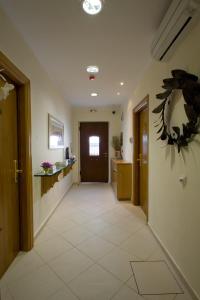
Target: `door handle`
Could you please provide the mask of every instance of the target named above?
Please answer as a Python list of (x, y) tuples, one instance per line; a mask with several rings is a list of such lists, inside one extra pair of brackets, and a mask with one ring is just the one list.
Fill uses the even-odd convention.
[(18, 174), (24, 173), (23, 172), (23, 170), (18, 169), (18, 161), (16, 160), (14, 160), (14, 179), (15, 183), (18, 183)]
[(139, 163), (140, 168), (142, 165), (142, 154), (140, 152), (139, 157), (137, 160)]

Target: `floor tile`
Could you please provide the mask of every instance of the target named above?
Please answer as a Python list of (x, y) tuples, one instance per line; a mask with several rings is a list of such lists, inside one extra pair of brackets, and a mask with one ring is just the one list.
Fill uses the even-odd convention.
[(132, 275), (129, 279), (128, 282), (127, 280), (125, 284), (132, 289), (138, 294), (138, 290), (135, 279), (133, 275), (132, 273)]
[(50, 219), (48, 223), (47, 222), (48, 227), (53, 228), (57, 233), (61, 233), (77, 225), (76, 223), (71, 220), (63, 218), (58, 218), (54, 219)]
[(106, 228), (110, 226), (110, 224), (106, 222), (101, 218), (96, 218), (91, 221), (85, 224), (84, 223), (84, 228), (85, 228), (90, 231), (97, 234), (101, 232)]
[(16, 264), (15, 261), (11, 265), (7, 272), (4, 274), (3, 279), (4, 280), (8, 283), (12, 282), (20, 278), (44, 265), (44, 262), (38, 254), (33, 250), (27, 253), (20, 254), (20, 259), (18, 256)]
[(105, 221), (105, 222), (115, 225), (113, 224), (117, 224), (120, 220), (121, 221), (125, 220), (126, 217), (124, 216), (120, 216), (116, 214), (111, 211), (111, 212), (106, 213), (101, 216)]
[(120, 245), (121, 248), (127, 251), (132, 254), (136, 254), (135, 255), (143, 260), (146, 260), (159, 246), (152, 234), (148, 228), (142, 228), (142, 229), (138, 231), (129, 239)]
[(46, 241), (38, 243), (35, 247), (35, 251), (41, 256), (44, 261), (48, 261), (53, 259), (57, 257), (68, 250), (73, 248), (74, 247), (63, 238), (58, 236), (59, 237), (56, 237)]
[(93, 261), (76, 249), (75, 248), (73, 249), (68, 251), (64, 254), (55, 259), (50, 262), (49, 261), (49, 265), (63, 281), (67, 283), (70, 281), (93, 264)]
[(9, 284), (9, 289), (14, 299), (15, 300), (34, 300), (38, 299), (43, 300), (55, 292), (63, 286), (63, 283), (58, 278), (47, 266), (44, 266), (30, 273), (22, 278), (18, 280), (13, 283)]
[(38, 235), (35, 240), (35, 245), (41, 242), (46, 241), (57, 236), (57, 232), (55, 231), (51, 228), (47, 226), (45, 226)]
[(63, 288), (52, 295), (46, 300), (78, 300), (78, 298), (66, 287), (64, 288)]
[(0, 285), (0, 299), (3, 300), (13, 300), (13, 299), (7, 286), (1, 286), (1, 283)]
[(114, 226), (116, 225), (105, 228), (102, 232), (98, 233), (99, 236), (108, 241), (113, 243), (114, 244), (119, 245), (124, 241), (128, 239), (131, 235), (131, 233), (127, 231), (123, 230), (118, 226)]
[(139, 295), (133, 291), (133, 290), (126, 286), (123, 286), (119, 291), (112, 299), (113, 300), (143, 300), (143, 298)]
[(164, 252), (161, 248), (161, 247), (157, 248), (156, 248), (154, 252), (149, 256), (147, 260), (153, 261), (154, 260), (163, 260), (168, 261), (168, 259)]
[(70, 288), (74, 291), (81, 300), (106, 300), (110, 299), (115, 292), (119, 289), (122, 284), (121, 281), (118, 280), (99, 266), (95, 265), (91, 267), (91, 268), (84, 272), (75, 279), (69, 284)]
[(80, 251), (84, 253), (88, 256), (94, 260), (100, 259), (102, 257), (107, 253), (111, 252), (114, 248), (114, 245), (98, 237), (93, 237), (78, 245), (77, 247)]
[(83, 229), (81, 228), (83, 227), (76, 227), (71, 229), (67, 231), (66, 231), (61, 234), (64, 239), (65, 239), (73, 245), (75, 246), (79, 244), (84, 241), (93, 236), (93, 235), (90, 231)]
[(134, 217), (130, 217), (130, 216), (124, 219), (120, 220), (116, 223), (122, 230), (127, 231), (131, 233), (135, 233), (137, 231), (142, 228), (144, 228), (146, 227), (146, 223), (142, 220), (138, 218)]
[(140, 294), (146, 295), (161, 294), (173, 294), (180, 293), (184, 292), (182, 290), (169, 269), (166, 263), (162, 261), (155, 261), (151, 262), (133, 262), (131, 263), (134, 274)]
[(78, 224), (83, 224), (93, 219), (94, 218), (90, 216), (85, 213), (81, 212), (75, 212), (69, 215), (69, 219)]
[(130, 263), (133, 259), (133, 256), (130, 255), (124, 251), (123, 251), (119, 249), (115, 249), (110, 253), (106, 255), (100, 260), (98, 262), (99, 266), (100, 265), (112, 273), (118, 278), (124, 282), (128, 280), (132, 275), (132, 269)]
[(193, 299), (190, 294), (186, 291), (184, 291), (184, 294), (177, 295), (173, 300), (193, 300)]

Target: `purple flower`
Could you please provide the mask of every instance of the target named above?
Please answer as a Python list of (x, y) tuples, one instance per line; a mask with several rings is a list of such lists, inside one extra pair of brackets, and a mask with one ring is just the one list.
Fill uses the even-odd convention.
[(45, 161), (41, 163), (41, 167), (46, 168), (50, 168), (54, 165), (53, 164), (47, 161)]

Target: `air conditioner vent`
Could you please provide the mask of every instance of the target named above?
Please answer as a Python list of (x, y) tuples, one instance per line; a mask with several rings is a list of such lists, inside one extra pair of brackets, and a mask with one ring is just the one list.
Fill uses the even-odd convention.
[(155, 39), (152, 45), (151, 53), (154, 59), (161, 61), (166, 61), (172, 54), (178, 44), (185, 36), (195, 23), (199, 16), (200, 8), (200, 0), (173, 0), (163, 20), (160, 25)]

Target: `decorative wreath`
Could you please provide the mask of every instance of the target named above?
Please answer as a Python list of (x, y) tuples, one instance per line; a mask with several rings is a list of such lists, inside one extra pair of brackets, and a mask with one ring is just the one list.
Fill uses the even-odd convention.
[[(155, 127), (160, 127), (156, 133), (161, 135), (157, 139), (166, 140), (168, 145), (177, 145), (178, 151), (179, 153), (182, 147), (188, 146), (188, 144), (198, 132), (200, 112), (200, 84), (198, 81), (198, 77), (183, 70), (172, 70), (172, 78), (164, 79), (163, 81), (164, 85), (161, 87), (165, 89), (164, 92), (156, 95), (156, 98), (162, 101), (152, 112), (156, 114), (160, 113), (160, 117), (155, 123)], [(182, 124), (182, 127), (174, 126), (171, 129), (167, 116), (167, 112), (173, 99), (172, 95), (175, 90), (182, 90), (182, 94), (184, 98), (185, 102), (184, 107), (185, 111), (188, 121), (186, 124)]]

